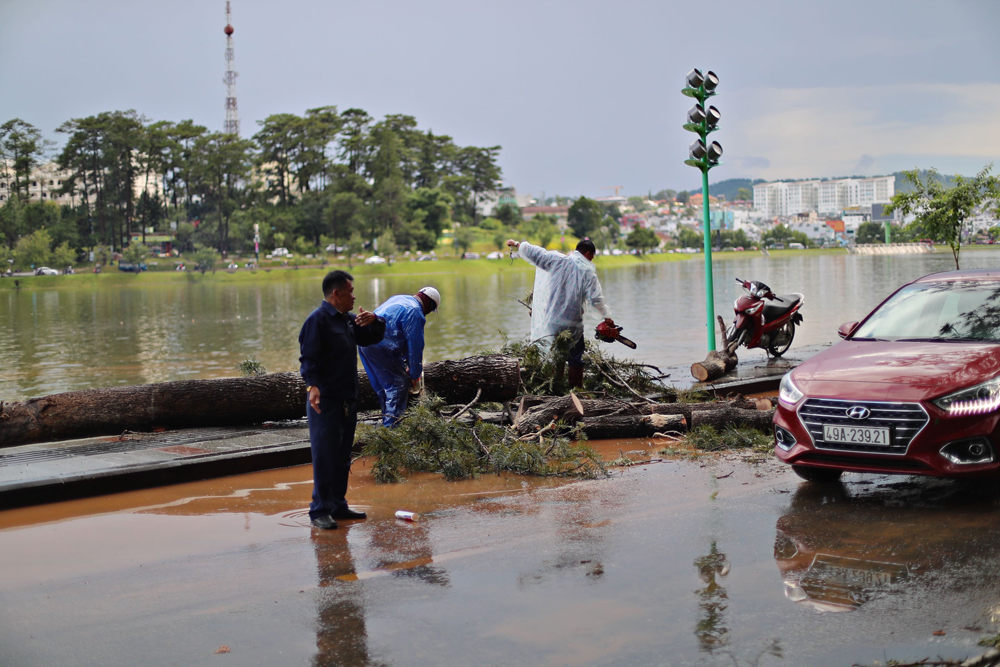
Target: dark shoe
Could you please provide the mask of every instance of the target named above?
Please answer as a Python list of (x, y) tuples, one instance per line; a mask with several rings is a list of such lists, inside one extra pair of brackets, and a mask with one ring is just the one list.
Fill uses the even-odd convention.
[(337, 519), (346, 520), (352, 520), (367, 519), (367, 513), (351, 510), (346, 506), (333, 512), (332, 516)]
[(326, 530), (337, 529), (338, 525), (334, 519), (329, 515), (321, 515), (314, 518), (311, 521), (312, 526)]

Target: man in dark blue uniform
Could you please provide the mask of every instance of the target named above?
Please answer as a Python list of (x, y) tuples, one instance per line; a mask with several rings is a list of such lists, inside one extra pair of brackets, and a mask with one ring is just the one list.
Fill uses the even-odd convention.
[(357, 368), (357, 345), (365, 346), (380, 342), (385, 332), (385, 320), (361, 308), (356, 316), (351, 311), (355, 302), (353, 276), (338, 269), (327, 274), (322, 283), (324, 301), (307, 318), (300, 333), (300, 371), (308, 391), (307, 410), (314, 476), (313, 494), (309, 513), (312, 525), (325, 529), (337, 528), (336, 519), (365, 519), (366, 513), (351, 510), (347, 505), (346, 496), (357, 417), (356, 402), (358, 391)]

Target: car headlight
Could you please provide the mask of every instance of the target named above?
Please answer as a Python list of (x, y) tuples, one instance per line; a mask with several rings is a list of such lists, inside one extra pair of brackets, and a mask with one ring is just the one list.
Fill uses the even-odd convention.
[(780, 383), (779, 390), (779, 400), (791, 406), (797, 404), (805, 395), (796, 387), (791, 378), (791, 373), (784, 375)]
[(961, 390), (932, 401), (936, 406), (954, 416), (984, 414), (997, 410), (1000, 405), (1000, 378), (995, 378), (970, 388)]

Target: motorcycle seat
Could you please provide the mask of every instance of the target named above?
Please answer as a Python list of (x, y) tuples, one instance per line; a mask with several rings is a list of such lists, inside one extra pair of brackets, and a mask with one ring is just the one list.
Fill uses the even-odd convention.
[(770, 301), (765, 304), (763, 315), (765, 322), (771, 322), (785, 315), (801, 302), (803, 298), (801, 294), (793, 294), (789, 295), (777, 295), (781, 301)]

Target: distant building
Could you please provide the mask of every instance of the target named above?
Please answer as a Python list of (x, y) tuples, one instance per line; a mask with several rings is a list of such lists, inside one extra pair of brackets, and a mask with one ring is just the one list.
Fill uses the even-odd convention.
[(531, 219), (540, 214), (555, 216), (560, 230), (564, 230), (568, 224), (568, 218), (569, 206), (526, 206), (521, 209), (523, 219), (527, 220)]
[(832, 180), (815, 180), (791, 182), (773, 182), (754, 185), (754, 209), (768, 216), (789, 216), (811, 211), (826, 215), (840, 213), (846, 209), (859, 208), (870, 215), (873, 204), (888, 204), (894, 194), (895, 176), (882, 176), (869, 178), (855, 178)]
[(509, 205), (523, 208), (534, 203), (534, 199), (530, 194), (524, 195), (518, 195), (515, 187), (510, 187), (506, 188), (502, 188), (490, 194), (483, 200), (477, 203), (477, 209), (480, 214), (486, 216), (493, 216), (498, 208), (505, 205)]
[[(70, 178), (71, 172), (61, 171), (56, 163), (50, 162), (39, 166), (32, 171), (28, 185), (28, 202), (52, 201), (62, 205), (77, 205), (83, 202), (82, 181), (78, 181), (72, 192), (65, 194), (60, 193), (66, 179)], [(14, 188), (13, 168), (5, 169), (0, 164), (0, 202), (7, 202)], [(160, 176), (155, 174), (150, 176), (148, 188), (151, 196), (156, 191)], [(133, 189), (137, 198), (141, 195), (146, 179), (138, 178)], [(89, 193), (92, 205), (96, 189), (91, 185)]]

